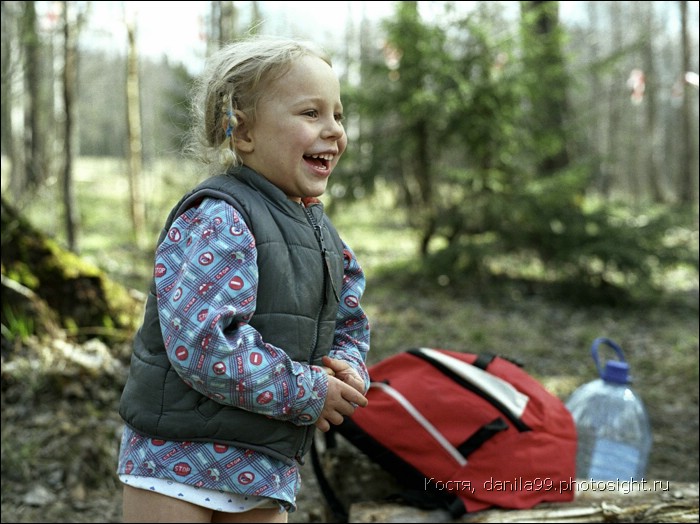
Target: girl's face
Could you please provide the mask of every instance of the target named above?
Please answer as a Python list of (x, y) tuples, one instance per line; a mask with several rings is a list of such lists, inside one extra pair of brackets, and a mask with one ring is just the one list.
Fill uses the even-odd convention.
[(331, 67), (321, 59), (313, 56), (305, 56), (296, 61), (286, 74), (269, 85), (268, 90), (260, 99), (255, 120), (251, 125), (244, 117), (237, 130), (235, 143), (244, 163), (281, 189), (290, 200), (299, 201), (305, 197), (316, 197), (324, 193), (330, 175), (347, 145), (347, 139), (342, 122), (342, 108), (339, 82)]

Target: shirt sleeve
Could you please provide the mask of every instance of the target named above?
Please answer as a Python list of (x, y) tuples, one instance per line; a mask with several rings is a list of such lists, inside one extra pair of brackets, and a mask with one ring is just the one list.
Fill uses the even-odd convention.
[(329, 356), (333, 358), (348, 362), (362, 378), (365, 384), (365, 394), (369, 387), (369, 376), (366, 365), (366, 359), (370, 344), (370, 328), (369, 321), (361, 305), (361, 301), (366, 285), (366, 279), (363, 271), (354, 253), (350, 247), (344, 244), (344, 274), (334, 340)]
[(327, 376), (321, 367), (293, 361), (284, 350), (266, 343), (249, 322), (255, 310), (258, 281), (257, 252), (252, 234), (236, 209), (222, 200), (206, 198), (198, 206), (187, 210), (174, 221), (165, 238), (156, 250), (155, 277), (160, 324), (168, 357), (174, 369), (185, 382), (197, 391), (218, 402), (300, 425), (313, 424), (321, 413), (327, 392)]

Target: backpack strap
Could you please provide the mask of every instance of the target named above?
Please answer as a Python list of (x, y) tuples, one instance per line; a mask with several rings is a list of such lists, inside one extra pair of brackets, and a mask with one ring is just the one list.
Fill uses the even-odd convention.
[[(315, 439), (312, 442), (310, 453), (313, 467), (320, 489), (333, 515), (335, 522), (342, 523), (347, 523), (349, 516), (348, 512), (344, 505), (337, 496), (333, 488), (330, 484), (323, 470), (318, 451)], [(335, 436), (332, 433), (333, 427), (325, 434), (327, 442), (332, 442)]]
[[(390, 497), (389, 500), (395, 500), (411, 506), (426, 510), (434, 510), (438, 509), (447, 511), (453, 519), (461, 518), (466, 512), (465, 504), (457, 497), (436, 497), (434, 493), (423, 491), (404, 489)], [(313, 440), (310, 452), (311, 460), (316, 478), (324, 498), (332, 513), (335, 522), (344, 524), (349, 522), (348, 511), (338, 497), (326, 476), (321, 463), (315, 439)], [(325, 435), (327, 443), (336, 441), (333, 426)]]
[(485, 353), (479, 353), (477, 357), (473, 364), (474, 366), (479, 368), (483, 370), (486, 370), (488, 366), (495, 358), (495, 354)]
[(459, 497), (447, 498), (438, 498), (429, 492), (418, 490), (405, 489), (392, 495), (389, 499), (395, 501), (420, 509), (428, 511), (439, 510), (449, 512), (451, 519), (458, 519), (466, 514), (466, 507)]
[[(353, 423), (350, 417), (346, 417), (343, 423), (339, 426), (332, 426), (328, 432), (324, 433), (327, 449), (332, 449), (336, 444), (336, 436), (341, 435), (370, 460), (392, 474), (399, 484), (397, 491), (384, 499), (426, 510), (440, 510), (447, 511), (453, 519), (459, 518), (467, 512), (467, 508), (461, 499), (447, 491), (438, 489), (433, 486), (429, 489), (415, 489), (407, 487), (405, 483), (407, 479), (420, 479), (424, 477), (421, 473), (363, 431), (360, 427)], [(349, 522), (349, 511), (338, 497), (326, 476), (322, 466), (315, 438), (310, 451), (312, 463), (319, 487), (336, 522), (345, 523)]]

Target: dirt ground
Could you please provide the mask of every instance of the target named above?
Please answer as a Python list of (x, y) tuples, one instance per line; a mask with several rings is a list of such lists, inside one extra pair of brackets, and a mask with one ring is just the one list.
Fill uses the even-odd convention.
[[(130, 352), (128, 341), (110, 345), (94, 340), (78, 345), (66, 339), (54, 339), (47, 343), (30, 339), (21, 345), (9, 345), (3, 335), (1, 417), (2, 473), (1, 521), (9, 523), (42, 522), (121, 522), (121, 488), (114, 472), (122, 422), (116, 411), (126, 375)], [(589, 364), (580, 366), (581, 340), (590, 340), (591, 324), (598, 330), (634, 334), (635, 368), (638, 387), (643, 387), (654, 435), (653, 446), (646, 479), (676, 482), (699, 482), (699, 450), (697, 308), (679, 312), (670, 311), (627, 313), (610, 310), (603, 312), (569, 310), (560, 304), (524, 303), (521, 308), (504, 311), (468, 302), (452, 303), (440, 297), (415, 299), (388, 292), (386, 298), (377, 297), (377, 311), (369, 311), (378, 321), (374, 324), (375, 350), (402, 346), (390, 338), (408, 318), (421, 319), (420, 312), (431, 311), (434, 318), (444, 319), (439, 337), (446, 347), (469, 347), (470, 342), (456, 327), (465, 321), (450, 317), (457, 308), (470, 319), (470, 334), (479, 328), (491, 338), (478, 342), (482, 347), (519, 347), (530, 352), (530, 358), (541, 377), (589, 376)], [(338, 486), (345, 503), (381, 498), (390, 486), (376, 469), (360, 467), (363, 461), (350, 454), (335, 470), (344, 481)], [(309, 460), (302, 468), (303, 485), (298, 500), (298, 510), (288, 516), (291, 523), (331, 522)], [(568, 394), (561, 383), (549, 382), (544, 385), (564, 399)], [(398, 311), (402, 314), (380, 316), (380, 309)], [(525, 342), (526, 336), (544, 334), (543, 338)]]
[[(113, 472), (121, 425), (116, 410), (120, 382), (123, 378), (124, 368), (108, 358), (106, 348), (84, 348), (72, 346), (62, 352), (70, 356), (70, 362), (57, 360), (57, 348), (27, 348), (26, 371), (20, 367), (16, 359), (3, 362), (2, 407), (2, 522), (121, 522), (121, 490)], [(668, 402), (651, 407), (650, 415), (655, 425), (655, 440), (647, 478), (694, 482), (698, 481), (698, 408), (696, 383), (693, 400), (681, 404), (670, 388)], [(305, 482), (299, 497), (299, 510), (289, 516), (289, 522), (331, 522), (309, 461), (302, 469)], [(374, 489), (365, 479), (347, 478), (341, 494), (347, 503), (361, 497), (371, 498), (387, 485), (375, 477)], [(54, 356), (50, 366), (55, 370), (32, 384), (24, 373), (32, 370), (29, 361), (48, 352)], [(101, 375), (91, 375), (85, 368), (86, 358), (96, 359), (100, 353), (104, 358), (99, 364)], [(75, 367), (75, 361), (83, 361), (83, 367)], [(357, 471), (358, 462), (353, 460), (353, 471)]]

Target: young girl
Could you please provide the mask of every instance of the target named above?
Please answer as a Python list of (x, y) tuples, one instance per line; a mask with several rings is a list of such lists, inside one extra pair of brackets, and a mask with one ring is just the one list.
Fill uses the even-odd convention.
[(143, 324), (135, 338), (129, 374), (119, 410), (125, 422), (117, 471), (124, 486), (124, 522), (286, 522), (300, 486), (299, 465), (310, 448), (315, 428), (325, 431), (368, 402), (364, 396), (369, 385), (365, 361), (369, 346), (369, 325), (360, 303), (366, 280), (352, 250), (341, 240), (318, 199), (348, 142), (343, 126), (339, 84), (327, 56), (311, 45), (284, 39), (255, 37), (229, 45), (210, 58), (194, 94), (195, 131), (191, 149), (209, 166), (211, 176), (181, 199), (169, 215), (157, 246), (154, 273)]

